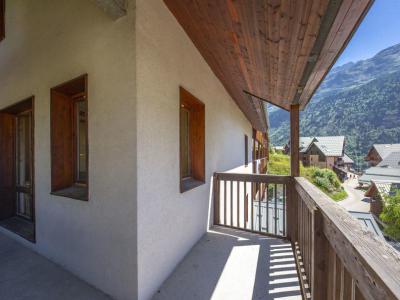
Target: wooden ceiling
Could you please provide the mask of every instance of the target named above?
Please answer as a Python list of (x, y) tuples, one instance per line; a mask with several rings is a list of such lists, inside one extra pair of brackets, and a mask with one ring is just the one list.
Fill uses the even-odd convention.
[(166, 4), (193, 42), (228, 92), (257, 130), (266, 131), (267, 127), (262, 101), (266, 101), (288, 110), (291, 104), (299, 104), (303, 109), (331, 67), (365, 14), (373, 0), (199, 0), (163, 0)]

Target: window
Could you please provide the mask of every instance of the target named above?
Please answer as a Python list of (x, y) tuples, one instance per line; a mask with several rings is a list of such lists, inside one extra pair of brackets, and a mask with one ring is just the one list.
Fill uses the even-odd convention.
[(51, 186), (53, 194), (70, 198), (82, 200), (88, 200), (88, 121), (87, 98), (87, 75), (83, 75), (75, 79), (51, 89), (51, 156), (52, 170)]
[(5, 0), (0, 0), (0, 41), (4, 39), (5, 37)]
[(194, 188), (205, 183), (205, 107), (203, 103), (187, 91), (181, 87), (180, 90), (180, 189), (181, 193)]

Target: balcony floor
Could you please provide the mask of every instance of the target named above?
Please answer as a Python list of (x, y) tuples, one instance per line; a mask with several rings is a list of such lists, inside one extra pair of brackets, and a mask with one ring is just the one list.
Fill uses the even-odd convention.
[(294, 300), (301, 299), (301, 293), (292, 249), (287, 241), (222, 227), (213, 227), (193, 248), (167, 280), (163, 284), (153, 299), (236, 299), (280, 299)]
[(8, 237), (4, 233), (0, 232), (0, 299), (15, 300), (29, 299), (32, 300), (60, 299), (103, 300), (110, 299), (108, 296), (81, 280), (67, 271), (43, 257)]

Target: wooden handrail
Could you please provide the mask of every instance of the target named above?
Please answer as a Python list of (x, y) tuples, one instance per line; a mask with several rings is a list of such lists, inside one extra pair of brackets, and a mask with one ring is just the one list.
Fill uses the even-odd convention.
[[(298, 198), (310, 208), (315, 208), (317, 217), (313, 219), (313, 236), (311, 248), (313, 252), (313, 276), (309, 278), (312, 289), (312, 299), (330, 298), (335, 291), (349, 295), (350, 299), (354, 299), (355, 295), (364, 299), (400, 299), (400, 255), (389, 245), (362, 226), (360, 222), (356, 220), (343, 208), (333, 201), (305, 178), (297, 177), (294, 182)], [(331, 265), (336, 273), (340, 271), (341, 280), (335, 280), (332, 274)], [(324, 245), (325, 240), (330, 244)], [(339, 271), (337, 266), (342, 266)], [(340, 281), (341, 287), (337, 288)], [(316, 280), (321, 284), (316, 284)], [(292, 219), (289, 221), (297, 221)]]
[[(214, 223), (222, 225), (219, 219), (220, 202), (224, 201), (232, 204), (232, 196), (237, 194), (236, 201), (248, 201), (261, 203), (260, 193), (252, 194), (261, 185), (283, 185), (287, 188), (285, 204), (286, 208), (284, 224), (287, 224), (286, 236), (293, 244), (301, 280), (303, 297), (317, 300), (334, 299), (400, 299), (400, 254), (383, 240), (372, 233), (340, 206), (306, 179), (301, 177), (282, 176), (258, 174), (226, 173), (214, 173)], [(238, 229), (261, 233), (252, 228), (243, 227), (243, 209), (239, 210), (236, 217), (239, 220), (239, 211), (241, 216), (241, 221), (232, 222), (232, 216), (223, 218), (231, 223), (227, 224)], [(228, 194), (230, 198), (226, 200), (226, 189), (236, 192)], [(248, 211), (249, 215), (253, 217), (253, 211)], [(232, 188), (232, 181), (238, 189)], [(249, 205), (252, 210), (254, 205)]]
[(235, 173), (215, 173), (214, 176), (221, 180), (231, 180), (244, 181), (258, 183), (270, 183), (287, 184), (291, 182), (291, 177), (289, 176), (277, 175), (255, 174)]

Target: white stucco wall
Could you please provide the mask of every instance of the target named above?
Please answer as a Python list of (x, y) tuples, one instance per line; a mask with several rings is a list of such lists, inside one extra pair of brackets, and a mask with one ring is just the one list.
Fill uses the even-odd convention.
[[(244, 164), (244, 133), (248, 135), (250, 143), (252, 137), (250, 124), (213, 73), (184, 31), (161, 0), (138, 0), (136, 5), (137, 13), (136, 25), (137, 59), (137, 102), (138, 198), (138, 275), (139, 299), (149, 299), (180, 261), (207, 229), (207, 221), (210, 181), (213, 172), (229, 169)], [(206, 125), (206, 173), (207, 183), (195, 189), (182, 194), (179, 193), (179, 86), (182, 86), (205, 103)]]
[[(117, 299), (135, 299), (137, 287), (136, 267), (136, 189), (135, 50), (134, 35), (135, 17), (133, 0), (131, 4), (128, 15), (116, 21), (112, 20), (90, 0), (6, 0), (6, 39), (0, 43), (0, 109), (33, 95), (35, 96), (35, 149), (36, 209), (36, 244), (25, 243), (31, 247)], [(89, 164), (90, 200), (85, 202), (50, 195), (50, 88), (85, 73), (89, 75)]]

